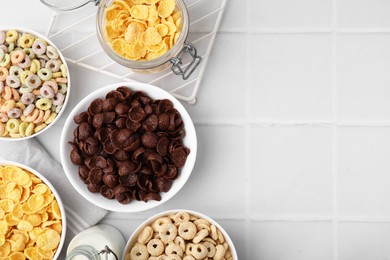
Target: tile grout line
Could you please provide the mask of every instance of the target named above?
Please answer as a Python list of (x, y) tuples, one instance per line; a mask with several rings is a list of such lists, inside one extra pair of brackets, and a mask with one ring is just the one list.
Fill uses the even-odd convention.
[(337, 122), (338, 116), (338, 102), (337, 79), (337, 0), (333, 0), (332, 5), (333, 5), (332, 20), (331, 45), (331, 81), (332, 103), (332, 189), (333, 215), (332, 219), (333, 233), (333, 260), (339, 260), (339, 233), (338, 210), (338, 126)]
[[(249, 159), (250, 154), (249, 150), (250, 142), (250, 123), (249, 125), (250, 117), (250, 106), (251, 78), (251, 74), (250, 70), (246, 70), (246, 74), (245, 101), (246, 101), (245, 108), (245, 123), (244, 128), (245, 138), (244, 143), (245, 141), (245, 158), (244, 156), (245, 164), (245, 202), (245, 248), (246, 258), (249, 259), (251, 255), (250, 246), (250, 215), (250, 158)], [(250, 53), (251, 47), (250, 38), (251, 40), (250, 28), (251, 12), (252, 0), (248, 0), (246, 8), (247, 8), (246, 13), (247, 13), (246, 20), (246, 25), (247, 31), (245, 35), (246, 43), (246, 51), (245, 55), (246, 59), (246, 67), (250, 69), (250, 62), (251, 58)]]

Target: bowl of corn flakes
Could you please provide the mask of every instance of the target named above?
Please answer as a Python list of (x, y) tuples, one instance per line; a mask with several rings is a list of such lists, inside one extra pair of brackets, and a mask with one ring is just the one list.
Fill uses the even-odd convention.
[[(183, 52), (188, 52), (196, 58), (194, 64), (197, 65), (200, 61), (200, 56), (197, 57), (195, 48), (191, 45), (185, 44), (189, 29), (189, 16), (186, 5), (183, 0), (103, 0), (100, 4), (97, 19), (97, 24), (98, 38), (101, 45), (104, 50), (113, 60), (122, 65), (138, 72), (158, 72), (178, 63), (176, 56)], [(176, 66), (174, 72), (180, 74), (181, 69)]]
[(234, 260), (238, 259), (236, 250), (232, 241), (227, 233), (216, 221), (201, 213), (190, 210), (184, 210), (170, 210), (155, 215), (151, 217), (139, 226), (132, 234), (125, 247), (124, 252), (125, 260), (167, 259), (174, 259), (193, 260), (197, 259)]
[(62, 114), (68, 102), (70, 84), (69, 79), (69, 71), (65, 59), (55, 45), (48, 39), (39, 33), (26, 29), (4, 29), (0, 28), (0, 140), (9, 141), (16, 141), (23, 140), (34, 137), (42, 133), (51, 127), (58, 119)]
[(32, 168), (18, 163), (6, 161), (0, 161), (0, 259), (58, 259), (60, 252), (65, 240), (66, 224), (66, 220), (64, 206), (58, 193), (49, 181), (43, 176)]

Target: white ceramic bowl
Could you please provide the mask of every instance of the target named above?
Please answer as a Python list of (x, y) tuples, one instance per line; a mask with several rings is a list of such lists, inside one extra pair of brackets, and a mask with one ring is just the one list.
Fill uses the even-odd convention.
[(15, 166), (26, 170), (31, 173), (35, 175), (39, 178), (49, 187), (58, 203), (61, 212), (62, 220), (62, 228), (61, 239), (56, 252), (53, 258), (54, 260), (58, 259), (65, 241), (66, 231), (67, 226), (66, 215), (64, 205), (59, 194), (51, 183), (41, 174), (35, 170), (25, 165), (19, 163), (8, 161), (0, 161), (0, 166)]
[(44, 39), (48, 44), (54, 47), (55, 47), (59, 54), (60, 58), (62, 62), (66, 67), (68, 72), (68, 76), (67, 77), (68, 81), (67, 85), (68, 89), (65, 98), (63, 105), (60, 111), (54, 121), (49, 124), (42, 130), (27, 137), (16, 138), (6, 137), (0, 137), (0, 141), (19, 141), (29, 139), (37, 136), (43, 133), (48, 130), (51, 126), (55, 124), (58, 119), (60, 118), (64, 111), (68, 103), (70, 95), (71, 86), (70, 77), (70, 73), (69, 68), (64, 57), (56, 45), (50, 40), (45, 36), (41, 34), (31, 30), (23, 28), (1, 28), (0, 26), (0, 31), (16, 30), (20, 33), (27, 33), (31, 34), (36, 37)]
[[(197, 139), (195, 129), (192, 121), (189, 115), (181, 103), (174, 97), (163, 89), (151, 85), (140, 83), (131, 83), (127, 82), (114, 84), (101, 88), (93, 92), (82, 100), (71, 112), (65, 123), (62, 133), (60, 144), (61, 161), (68, 179), (74, 187), (82, 196), (95, 205), (108, 210), (118, 212), (137, 212), (150, 209), (160, 205), (172, 198), (184, 185), (190, 176), (195, 163), (197, 151)], [(133, 200), (128, 204), (124, 205), (115, 200), (110, 200), (97, 193), (92, 193), (87, 189), (87, 185), (79, 178), (78, 171), (78, 167), (71, 162), (70, 155), (72, 148), (68, 142), (73, 142), (73, 132), (77, 125), (73, 120), (74, 116), (84, 111), (86, 111), (91, 102), (97, 98), (105, 98), (106, 94), (111, 91), (116, 89), (122, 86), (128, 87), (132, 90), (144, 92), (154, 99), (168, 99), (172, 101), (176, 109), (180, 112), (185, 128), (186, 135), (183, 139), (183, 144), (191, 150), (184, 167), (180, 169), (180, 172), (177, 179), (173, 181), (171, 189), (166, 193), (160, 193), (161, 197), (161, 201), (150, 201), (146, 202)]]
[(150, 225), (156, 220), (159, 218), (163, 217), (167, 217), (170, 215), (175, 214), (179, 212), (186, 212), (191, 215), (207, 220), (210, 223), (214, 225), (220, 230), (229, 246), (230, 251), (233, 258), (233, 260), (238, 260), (237, 253), (234, 245), (231, 239), (227, 233), (216, 221), (209, 217), (201, 213), (195, 211), (183, 209), (174, 209), (176, 210), (171, 210), (160, 213), (153, 216), (148, 219), (144, 222), (133, 232), (126, 245), (123, 253), (123, 257), (125, 257), (127, 253), (131, 251), (131, 249), (136, 242), (139, 234), (145, 226)]

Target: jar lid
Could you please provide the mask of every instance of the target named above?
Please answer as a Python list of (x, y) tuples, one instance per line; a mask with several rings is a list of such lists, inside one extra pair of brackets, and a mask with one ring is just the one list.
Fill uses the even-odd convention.
[(41, 2), (52, 9), (55, 9), (53, 10), (61, 12), (64, 11), (69, 11), (77, 9), (91, 2), (96, 4), (97, 5), (99, 4), (100, 0), (40, 0)]

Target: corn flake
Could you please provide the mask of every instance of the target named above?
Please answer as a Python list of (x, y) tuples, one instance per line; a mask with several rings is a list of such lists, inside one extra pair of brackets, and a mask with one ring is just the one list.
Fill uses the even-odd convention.
[[(10, 166), (0, 167), (0, 259), (16, 260), (21, 259), (52, 259), (55, 253), (61, 238), (62, 228), (60, 208), (51, 191), (47, 185), (43, 183), (41, 179), (30, 173), (18, 167)], [(120, 6), (122, 9), (123, 3)]]

